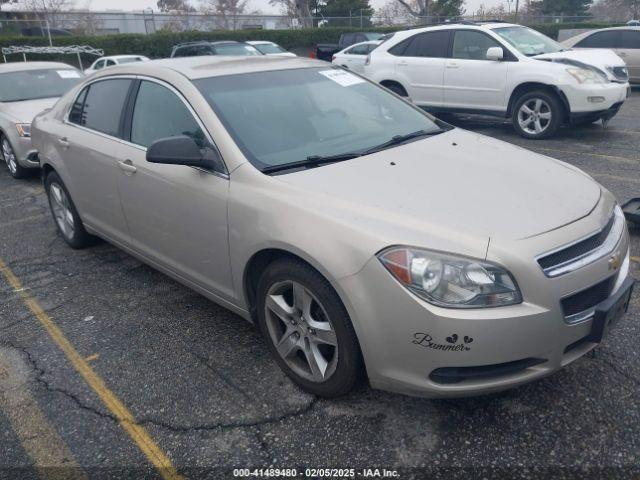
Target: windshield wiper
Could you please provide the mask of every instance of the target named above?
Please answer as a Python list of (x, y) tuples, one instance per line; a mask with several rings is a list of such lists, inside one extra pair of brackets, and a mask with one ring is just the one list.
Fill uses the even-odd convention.
[(261, 171), (264, 173), (273, 173), (286, 170), (295, 169), (304, 169), (311, 168), (330, 163), (333, 163), (348, 160), (362, 156), (362, 153), (358, 152), (349, 152), (340, 154), (327, 156), (313, 155), (309, 156), (304, 160), (279, 165), (275, 165), (264, 167)]
[(362, 155), (365, 155), (377, 152), (393, 146), (399, 145), (406, 142), (414, 139), (436, 135), (442, 133), (447, 130), (442, 129), (430, 132), (424, 130), (420, 130), (410, 133), (403, 135), (395, 135), (389, 140), (379, 145), (370, 148), (361, 152)]
[(264, 167), (261, 171), (268, 174), (287, 170), (312, 168), (326, 164), (348, 160), (377, 152), (393, 146), (401, 144), (414, 139), (431, 136), (447, 131), (446, 129), (442, 129), (431, 132), (420, 130), (404, 135), (396, 135), (389, 140), (379, 145), (360, 151), (327, 156), (313, 155), (309, 156), (304, 160), (279, 165), (275, 165)]

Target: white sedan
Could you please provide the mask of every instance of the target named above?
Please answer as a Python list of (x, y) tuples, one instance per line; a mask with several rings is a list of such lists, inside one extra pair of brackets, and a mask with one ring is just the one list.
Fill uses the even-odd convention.
[(148, 61), (150, 59), (148, 57), (140, 55), (119, 55), (115, 56), (108, 56), (102, 57), (95, 61), (89, 68), (84, 70), (84, 73), (87, 75), (104, 68), (123, 64), (128, 63), (144, 61)]
[(332, 63), (339, 65), (359, 73), (363, 73), (366, 59), (370, 52), (382, 43), (382, 42), (378, 40), (368, 41), (358, 43), (350, 46), (337, 53), (332, 56)]
[(267, 41), (249, 41), (244, 42), (255, 47), (258, 51), (264, 55), (272, 56), (293, 57), (297, 56), (293, 53), (288, 51), (279, 45), (273, 42)]

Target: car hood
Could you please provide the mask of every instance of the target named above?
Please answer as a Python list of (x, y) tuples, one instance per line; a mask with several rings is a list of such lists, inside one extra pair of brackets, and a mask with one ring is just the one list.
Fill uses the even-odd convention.
[(57, 102), (58, 98), (54, 97), (55, 98), (50, 98), (13, 102), (0, 103), (0, 109), (6, 114), (12, 117), (16, 122), (23, 123), (31, 123), (35, 116), (44, 110), (52, 107)]
[(578, 66), (591, 66), (599, 69), (611, 77), (608, 67), (624, 67), (625, 63), (616, 53), (611, 50), (605, 49), (594, 49), (576, 50), (572, 49), (560, 52), (537, 55), (531, 58), (542, 60), (549, 60), (554, 62), (565, 63)]
[(513, 239), (527, 238), (564, 226), (588, 215), (598, 202), (601, 194), (600, 186), (587, 175), (572, 166), (507, 143), (458, 129), (352, 160), (288, 174), (280, 175), (276, 178), (297, 188), (309, 195), (322, 195), (328, 207), (333, 200), (339, 199), (341, 208), (351, 208), (354, 219), (374, 214), (381, 220), (406, 224), (413, 219), (415, 224), (464, 234)]

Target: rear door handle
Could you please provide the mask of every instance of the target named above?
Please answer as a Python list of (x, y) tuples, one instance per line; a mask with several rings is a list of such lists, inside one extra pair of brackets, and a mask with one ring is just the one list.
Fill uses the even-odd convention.
[(404, 61), (400, 61), (396, 64), (401, 67), (408, 66), (408, 62)]
[(63, 138), (58, 138), (58, 143), (64, 148), (69, 148), (70, 145), (66, 137), (61, 137)]
[(133, 164), (133, 162), (129, 159), (123, 160), (125, 161), (120, 160), (118, 161), (118, 165), (120, 169), (124, 171), (125, 173), (130, 175), (136, 173), (137, 169)]
[(452, 69), (456, 69), (460, 67), (459, 66), (457, 63), (451, 62), (446, 64), (446, 68)]

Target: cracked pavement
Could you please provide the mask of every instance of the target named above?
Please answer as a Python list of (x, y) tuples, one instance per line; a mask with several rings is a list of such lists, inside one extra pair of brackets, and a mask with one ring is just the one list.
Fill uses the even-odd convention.
[[(257, 331), (248, 323), (105, 242), (83, 251), (72, 251), (56, 233), (39, 179), (14, 180), (0, 167), (0, 258), (4, 260), (90, 365), (125, 404), (182, 473), (196, 477), (229, 478), (234, 467), (407, 467), (452, 468), (461, 467), (561, 467), (571, 474), (581, 468), (605, 470), (622, 478), (640, 466), (640, 404), (636, 401), (640, 380), (640, 288), (635, 291), (628, 315), (596, 351), (546, 379), (503, 393), (470, 399), (424, 400), (376, 391), (364, 385), (339, 400), (322, 400), (300, 391), (277, 369)], [(37, 403), (84, 470), (92, 477), (119, 478), (156, 478), (158, 474), (92, 390), (85, 383), (4, 278), (0, 283), (0, 352), (13, 361)], [(564, 160), (585, 170), (614, 193), (621, 203), (640, 193), (640, 91), (636, 91), (605, 130), (598, 125), (562, 130), (555, 139), (535, 142), (518, 138), (506, 122), (490, 118), (457, 116), (446, 119), (458, 125)], [(23, 468), (21, 474), (35, 476), (29, 459), (4, 412), (0, 411), (0, 469)], [(640, 227), (631, 227), (632, 255), (640, 257)], [(510, 471), (509, 477), (527, 476), (525, 469)], [(632, 264), (632, 274), (640, 279), (640, 263)], [(420, 474), (406, 469), (402, 478)]]

